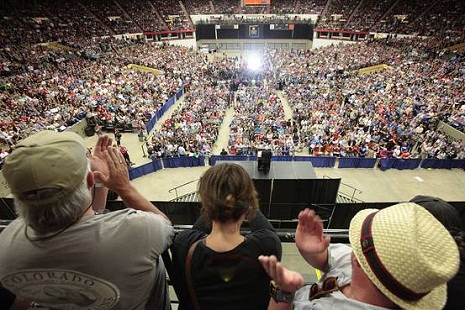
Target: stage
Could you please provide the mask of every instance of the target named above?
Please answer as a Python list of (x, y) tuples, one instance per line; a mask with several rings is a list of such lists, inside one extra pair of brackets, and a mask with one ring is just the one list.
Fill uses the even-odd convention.
[(252, 179), (275, 179), (286, 180), (313, 179), (317, 179), (315, 171), (311, 162), (282, 161), (271, 161), (270, 168), (269, 172), (265, 174), (264, 172), (258, 170), (258, 161), (224, 161), (218, 160), (215, 164), (226, 163), (234, 163), (239, 165), (246, 169)]
[(257, 161), (223, 161), (219, 160), (215, 164), (226, 163), (234, 163), (242, 166), (248, 172), (254, 183), (258, 193), (261, 204), (290, 204), (288, 203), (309, 205), (314, 204), (335, 204), (340, 179), (320, 179), (316, 177), (316, 174), (311, 162), (281, 161), (271, 161), (270, 169), (268, 174), (258, 170), (258, 165)]

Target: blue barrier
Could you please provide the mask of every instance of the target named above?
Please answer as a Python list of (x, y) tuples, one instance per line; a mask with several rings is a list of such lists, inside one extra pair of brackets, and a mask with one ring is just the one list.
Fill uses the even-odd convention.
[(176, 101), (180, 99), (184, 94), (184, 89), (182, 89), (176, 93), (175, 98), (176, 96)]
[(425, 168), (425, 169), (429, 168), (438, 169), (451, 169), (456, 168), (465, 169), (465, 159), (424, 159), (421, 164), (421, 168)]
[(450, 161), (452, 161), (451, 168), (456, 168), (465, 169), (465, 159), (461, 159), (455, 160), (456, 159), (452, 160)]
[(154, 172), (160, 170), (164, 168), (192, 167), (205, 166), (205, 156), (194, 157), (188, 156), (190, 157), (177, 157), (158, 159), (153, 159), (152, 162), (144, 164), (140, 166), (133, 168), (129, 169), (129, 173), (130, 181), (137, 178)]
[(145, 175), (152, 173), (161, 169), (162, 169), (161, 159), (155, 159), (151, 162), (134, 168), (129, 169), (129, 176), (130, 180), (132, 180)]
[[(300, 156), (273, 156), (271, 161), (311, 161), (314, 167), (334, 167), (336, 159), (335, 157), (322, 157)], [(257, 156), (235, 155), (212, 155), (210, 158), (209, 163), (211, 166), (215, 166), (216, 161), (220, 160), (225, 161), (253, 161), (257, 160)]]
[(158, 119), (156, 116), (153, 116), (150, 121), (146, 124), (146, 129), (148, 134), (150, 133)]
[(329, 168), (334, 167), (336, 161), (336, 157), (331, 157), (323, 156), (319, 157), (311, 156), (298, 156), (294, 157), (295, 162), (296, 161), (309, 161), (312, 163), (313, 167), (322, 167)]
[(343, 158), (339, 158), (339, 161), (338, 168), (372, 168), (375, 166), (377, 159), (375, 158), (370, 158), (350, 157), (341, 157)]
[(381, 159), (380, 161), (379, 168), (383, 171), (387, 170), (392, 168), (401, 170), (408, 169), (415, 169), (419, 167), (421, 160), (422, 159), (405, 159), (390, 158), (386, 159)]
[(190, 157), (175, 157), (163, 158), (163, 164), (165, 168), (191, 167), (204, 166), (205, 166), (205, 158), (204, 156), (194, 157), (188, 156)]
[(272, 161), (293, 161), (293, 157), (291, 156), (272, 156)]
[(257, 158), (256, 156), (238, 155), (213, 155), (210, 157), (209, 164), (212, 166), (214, 166), (218, 160), (225, 161), (241, 161), (256, 160)]
[(179, 98), (181, 98), (184, 93), (184, 89), (182, 89), (179, 91), (173, 96), (166, 101), (159, 109), (151, 119), (146, 125), (146, 129), (148, 134), (150, 134), (151, 130), (152, 130), (156, 123), (164, 114), (170, 107), (174, 105)]
[[(421, 168), (450, 169), (456, 168), (465, 169), (465, 159), (455, 160), (429, 159), (403, 159), (390, 158), (386, 159), (380, 159), (379, 164), (380, 170), (384, 171), (388, 169), (417, 169), (421, 163)], [(159, 159), (155, 159), (151, 162), (129, 170), (129, 176), (131, 180), (154, 172), (166, 168), (192, 167), (205, 166), (205, 156), (194, 157), (189, 156), (187, 157), (174, 157)], [(336, 161), (336, 157), (288, 156), (273, 156), (271, 161), (310, 161), (314, 167), (324, 167), (329, 168), (334, 167)], [(377, 158), (365, 158), (349, 157), (347, 158), (339, 158), (338, 168), (374, 168)], [(212, 155), (209, 160), (209, 165), (214, 166), (218, 160), (225, 161), (256, 161), (258, 156), (236, 155)]]

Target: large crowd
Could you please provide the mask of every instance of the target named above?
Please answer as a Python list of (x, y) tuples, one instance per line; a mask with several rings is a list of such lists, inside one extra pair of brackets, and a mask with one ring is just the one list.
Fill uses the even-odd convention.
[[(330, 243), (330, 238), (323, 233), (323, 220), (310, 209), (300, 211), (294, 240), (304, 260), (324, 275), (313, 285), (304, 285), (303, 276), (283, 266), (281, 244), (275, 230), (259, 210), (258, 194), (248, 173), (238, 164), (218, 164), (207, 170), (198, 182), (203, 212), (192, 228), (175, 236), (169, 217), (139, 193), (128, 178), (129, 153), (121, 144), (121, 130), (142, 130), (170, 98), (183, 89), (186, 94), (166, 120), (144, 142), (151, 158), (210, 155), (222, 126), (230, 126), (228, 153), (239, 155), (255, 155), (261, 150), (270, 150), (275, 155), (294, 156), (306, 149), (312, 156), (465, 159), (465, 141), (438, 130), (440, 120), (465, 134), (465, 51), (445, 48), (464, 41), (464, 2), (460, 0), (310, 1), (273, 1), (269, 6), (241, 7), (240, 2), (195, 0), (177, 1), (61, 0), (59, 8), (54, 1), (4, 0), (0, 5), (0, 167), (14, 198), (19, 220), (13, 221), (0, 235), (0, 260), (0, 304), (11, 309), (29, 309), (32, 301), (54, 308), (79, 305), (87, 307), (133, 309), (138, 308), (171, 309), (165, 273), (169, 274), (182, 308), (221, 308), (291, 309), (340, 307), (363, 308), (457, 309), (463, 306), (464, 270), (464, 232), (456, 209), (438, 197), (421, 196), (381, 210), (363, 209), (352, 220), (348, 231), (351, 246)], [(192, 26), (188, 14), (197, 8), (199, 12), (246, 13), (322, 13), (320, 27), (357, 30), (382, 29), (388, 32), (427, 34), (431, 37), (402, 39), (394, 35), (357, 44), (327, 46), (310, 50), (264, 50), (260, 56), (261, 66), (251, 66), (251, 60), (241, 56), (207, 57), (188, 47), (149, 44), (139, 40), (118, 40), (110, 36), (118, 33), (188, 29)], [(80, 136), (71, 132), (58, 133), (85, 119), (98, 131), (114, 132), (116, 148), (108, 135), (100, 135), (92, 151)], [(116, 193), (130, 209), (104, 213), (109, 189)], [(108, 258), (123, 251), (132, 254), (107, 264)], [(247, 218), (250, 233), (243, 237), (240, 227)], [(80, 294), (72, 294), (70, 284), (80, 284)], [(233, 114), (231, 124), (223, 124), (229, 112)], [(159, 258), (170, 249), (171, 255)]]
[[(338, 46), (303, 52), (299, 51), (292, 53), (272, 51), (273, 61), (280, 69), (287, 85), (284, 90), (294, 113), (293, 117), (299, 128), (299, 141), (305, 141), (313, 155), (414, 158), (465, 158), (464, 141), (456, 140), (436, 130), (439, 119), (463, 131), (465, 124), (465, 102), (463, 80), (465, 72), (462, 67), (465, 56), (461, 53), (454, 53), (440, 57), (431, 56), (422, 49), (423, 40), (394, 40), (390, 42), (382, 41), (360, 45)], [(375, 64), (389, 64), (390, 69), (367, 74), (354, 73), (355, 69)]]
[[(333, 155), (338, 156), (463, 158), (463, 141), (455, 141), (435, 130), (439, 119), (462, 131), (464, 127), (463, 54), (459, 52), (444, 53), (444, 48), (463, 41), (464, 36), (453, 32), (461, 26), (461, 20), (455, 17), (464, 9), (459, 2), (453, 2), (457, 10), (447, 15), (444, 8), (431, 4), (415, 25), (432, 26), (421, 22), (426, 14), (431, 20), (441, 18), (442, 31), (436, 37), (402, 40), (393, 35), (384, 40), (346, 46), (332, 46), (313, 50), (267, 51), (262, 55), (264, 63), (261, 73), (249, 73), (245, 59), (221, 57), (210, 61), (190, 48), (147, 44), (139, 40), (118, 40), (106, 36), (114, 33), (182, 28), (191, 22), (185, 14), (195, 7), (205, 11), (241, 13), (240, 5), (230, 2), (184, 1), (184, 6), (173, 0), (157, 7), (150, 1), (148, 10), (143, 10), (140, 1), (134, 0), (121, 4), (105, 1), (83, 1), (76, 5), (65, 1), (63, 6), (55, 6), (49, 1), (31, 3), (23, 1), (1, 7), (0, 58), (1, 141), (8, 149), (32, 133), (46, 129), (62, 131), (86, 117), (102, 129), (141, 130), (166, 101), (184, 87), (188, 90), (183, 104), (163, 126), (162, 130), (153, 134), (147, 146), (153, 157), (176, 155), (179, 146), (189, 154), (209, 154), (216, 140), (226, 109), (232, 106), (234, 113), (229, 144), (230, 154), (253, 153), (266, 146), (271, 147), (275, 154), (293, 154), (308, 146), (311, 155)], [(404, 1), (364, 2), (357, 9), (348, 2), (332, 1), (328, 7), (325, 1), (295, 1), (291, 3), (275, 1), (268, 11), (284, 13), (293, 9), (324, 11), (319, 23), (333, 20), (334, 15), (341, 15), (347, 24), (367, 25), (366, 12), (376, 6), (369, 22), (373, 25), (389, 5), (396, 16), (405, 10), (410, 19), (419, 13), (418, 4), (406, 6)], [(293, 112), (291, 120), (285, 118), (281, 100), (272, 89), (279, 84)], [(388, 65), (390, 69), (365, 75), (355, 74), (356, 70), (379, 64)], [(135, 70), (130, 64), (145, 66), (156, 70)], [(411, 23), (404, 26), (416, 32)], [(9, 152), (3, 148), (2, 157)]]
[[(94, 46), (94, 50), (100, 50), (93, 58), (86, 57), (84, 52), (59, 52), (44, 46), (35, 46), (34, 49), (22, 50), (20, 54), (15, 54), (16, 50), (11, 52), (9, 56), (33, 53), (36, 57), (20, 58), (22, 65), (15, 71), (5, 72), (0, 81), (3, 87), (0, 93), (1, 105), (1, 142), (6, 146), (13, 147), (17, 142), (34, 133), (45, 129), (63, 131), (77, 122), (86, 118), (105, 130), (141, 128), (140, 123), (147, 123), (164, 103), (185, 85), (194, 76), (198, 74), (204, 59), (188, 48), (182, 48), (166, 45), (154, 46), (138, 42), (122, 42), (105, 40)], [(129, 68), (130, 63), (158, 69), (158, 73), (146, 72)], [(108, 51), (104, 52), (98, 47), (102, 45), (107, 47)]]
[(231, 126), (231, 130), (229, 142), (230, 153), (245, 155), (254, 154), (257, 150), (264, 149), (268, 146), (272, 145), (277, 155), (281, 155), (281, 148), (284, 141), (284, 136), (289, 133), (289, 127), (286, 121), (283, 104), (270, 85), (262, 85), (258, 87), (251, 86), (247, 88), (243, 87), (239, 88), (234, 109), (234, 117)]
[[(248, 81), (237, 90), (229, 143), (229, 154), (255, 154), (259, 150), (268, 147), (277, 155), (293, 155), (307, 147), (312, 156), (349, 156), (379, 158), (437, 158), (444, 159), (465, 158), (464, 141), (455, 139), (437, 130), (439, 120), (461, 131), (465, 129), (465, 102), (463, 82), (464, 71), (461, 66), (465, 56), (461, 53), (435, 53), (452, 42), (432, 40), (409, 40), (390, 38), (389, 40), (375, 41), (364, 44), (334, 46), (306, 51), (268, 51), (261, 57), (264, 61), (264, 82), (253, 85)], [(270, 91), (270, 84), (266, 82), (272, 72), (275, 76), (271, 83), (273, 87), (278, 83), (284, 85), (283, 93), (293, 111), (292, 120), (286, 120), (280, 98)], [(358, 74), (359, 69), (380, 64), (387, 65), (386, 69), (368, 74)]]
[[(4, 144), (12, 147), (20, 140), (35, 132), (47, 129), (62, 131), (85, 117), (107, 130), (141, 128), (171, 96), (184, 87), (188, 90), (183, 103), (163, 125), (161, 130), (154, 132), (147, 144), (150, 155), (156, 157), (177, 156), (180, 145), (185, 153), (209, 155), (218, 137), (218, 132), (227, 108), (232, 107), (234, 111), (229, 144), (230, 154), (254, 154), (259, 150), (269, 146), (276, 155), (294, 155), (307, 146), (311, 155), (416, 158), (465, 158), (463, 142), (455, 140), (436, 130), (439, 119), (462, 131), (465, 126), (465, 99), (463, 95), (463, 53), (438, 54), (436, 49), (452, 43), (442, 41), (413, 39), (391, 39), (344, 46), (333, 46), (312, 50), (280, 51), (271, 49), (263, 55), (263, 73), (251, 76), (244, 59), (236, 57), (220, 57), (211, 61), (190, 49), (165, 45), (155, 46), (139, 42), (122, 43), (111, 41), (94, 42), (89, 48), (99, 52), (96, 59), (85, 57), (81, 54), (59, 52), (40, 45), (30, 50), (35, 56), (16, 73), (2, 78), (3, 90), (0, 94), (2, 105), (1, 139)], [(286, 119), (281, 100), (273, 90), (278, 83), (283, 86), (283, 93), (293, 111), (292, 119)], [(358, 74), (356, 70), (379, 64), (389, 65), (389, 69), (367, 74)], [(130, 69), (127, 64), (136, 64), (159, 70), (158, 74)], [(231, 85), (236, 83), (238, 87), (234, 94)], [(106, 45), (108, 52), (101, 51)]]
[[(269, 148), (277, 155), (293, 155), (307, 147), (312, 156), (350, 156), (378, 158), (438, 158), (442, 159), (465, 158), (463, 141), (454, 139), (437, 130), (439, 120), (463, 131), (465, 124), (465, 99), (463, 95), (463, 53), (439, 54), (434, 51), (452, 43), (430, 40), (405, 40), (392, 38), (360, 45), (334, 46), (308, 51), (268, 51), (263, 56), (265, 73), (255, 81), (243, 76), (232, 106), (234, 113), (228, 146), (230, 154), (251, 155), (264, 148)], [(220, 98), (227, 98), (227, 90), (223, 82), (232, 83), (237, 76), (236, 67), (246, 71), (242, 59), (232, 57), (210, 62), (205, 68), (209, 75), (221, 81), (219, 85), (212, 86), (212, 80), (207, 80), (208, 92), (218, 92)], [(285, 117), (281, 100), (272, 89), (279, 80), (284, 86), (284, 94), (293, 111), (292, 120)], [(367, 74), (358, 74), (356, 70), (378, 64), (387, 64), (390, 69)], [(210, 148), (198, 147), (193, 153), (209, 154)], [(193, 150), (192, 143), (196, 138), (182, 148)], [(223, 114), (225, 105), (216, 110)], [(191, 117), (183, 116), (184, 122)], [(277, 78), (272, 80), (272, 71)], [(161, 132), (167, 132), (166, 126)], [(199, 105), (203, 100), (197, 99)]]

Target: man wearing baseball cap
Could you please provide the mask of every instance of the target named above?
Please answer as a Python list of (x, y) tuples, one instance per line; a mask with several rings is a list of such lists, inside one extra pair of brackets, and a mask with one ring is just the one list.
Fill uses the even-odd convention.
[(330, 244), (330, 238), (324, 235), (321, 220), (313, 211), (306, 209), (299, 214), (299, 222), (296, 232), (296, 245), (304, 259), (314, 267), (324, 272), (322, 277), (316, 284), (304, 286), (302, 276), (298, 273), (287, 269), (273, 257), (258, 257), (263, 266), (273, 280), (269, 291), (274, 299), (270, 301), (269, 309), (420, 309), (442, 309), (447, 299), (446, 283), (456, 274), (459, 266), (459, 252), (455, 242), (444, 226), (422, 207), (414, 203), (402, 203), (381, 210), (371, 209), (362, 210), (352, 219), (349, 230), (350, 247), (342, 244)]
[[(107, 136), (100, 136), (92, 154), (88, 152), (81, 137), (71, 132), (42, 131), (27, 138), (19, 143), (5, 162), (3, 173), (12, 192), (19, 217), (0, 234), (0, 283), (16, 295), (18, 299), (31, 301), (52, 309), (170, 309), (165, 270), (161, 256), (171, 243), (174, 229), (167, 217), (136, 190), (129, 182), (127, 166), (121, 153)], [(100, 208), (108, 189), (115, 190), (129, 208), (104, 214), (95, 214), (94, 209)]]

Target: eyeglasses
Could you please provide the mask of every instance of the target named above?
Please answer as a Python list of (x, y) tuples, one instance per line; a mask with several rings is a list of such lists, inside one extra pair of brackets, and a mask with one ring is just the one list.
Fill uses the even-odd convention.
[(313, 283), (310, 288), (309, 296), (309, 300), (313, 300), (321, 297), (327, 294), (340, 290), (340, 288), (337, 283), (337, 277), (327, 277), (323, 282), (321, 286), (321, 288), (317, 283)]

